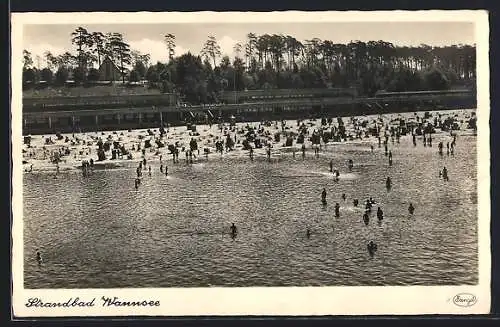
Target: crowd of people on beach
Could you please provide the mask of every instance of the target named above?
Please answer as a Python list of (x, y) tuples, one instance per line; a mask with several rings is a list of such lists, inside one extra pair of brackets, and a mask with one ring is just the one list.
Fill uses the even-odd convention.
[[(422, 137), (424, 147), (432, 148), (432, 135), (437, 127), (450, 132), (450, 141), (446, 143), (447, 155), (454, 155), (458, 136), (451, 129), (444, 126), (440, 115), (435, 117), (434, 124), (415, 114), (416, 121), (398, 117), (391, 126), (381, 116), (371, 125), (365, 120), (351, 118), (349, 131), (341, 118), (337, 119), (337, 125), (330, 119), (322, 119), (320, 127), (313, 121), (297, 120), (296, 133), (285, 121), (277, 122), (262, 122), (256, 127), (249, 124), (243, 125), (238, 128), (234, 125), (219, 124), (220, 136), (210, 135), (205, 141), (203, 152), (207, 161), (212, 152), (212, 148), (206, 145), (215, 145), (215, 153), (222, 155), (238, 148), (248, 152), (249, 160), (254, 160), (256, 150), (260, 149), (264, 151), (267, 161), (271, 161), (274, 147), (284, 148), (288, 147), (292, 149), (292, 157), (296, 157), (296, 149), (300, 149), (302, 159), (306, 159), (308, 149), (313, 150), (315, 159), (319, 157), (323, 147), (330, 142), (343, 142), (357, 139), (364, 140), (376, 138), (379, 149), (383, 146), (388, 165), (393, 166), (394, 148), (390, 148), (390, 144), (399, 143), (402, 137), (408, 137), (412, 139), (413, 146), (417, 147), (417, 136)], [(30, 159), (39, 158), (50, 161), (56, 168), (55, 176), (61, 173), (59, 164), (65, 161), (65, 157), (82, 157), (80, 168), (84, 176), (89, 176), (94, 170), (99, 162), (107, 162), (121, 158), (133, 162), (136, 155), (132, 152), (139, 152), (139, 159), (134, 180), (134, 188), (139, 191), (143, 177), (143, 169), (150, 177), (154, 177), (151, 162), (159, 162), (159, 172), (165, 176), (169, 176), (168, 160), (164, 160), (162, 148), (166, 148), (171, 156), (173, 166), (179, 163), (179, 152), (185, 152), (185, 164), (193, 164), (200, 160), (200, 135), (192, 127), (189, 133), (190, 139), (187, 145), (178, 141), (166, 145), (165, 137), (170, 131), (175, 132), (175, 127), (165, 130), (162, 126), (158, 131), (146, 130), (151, 139), (139, 138), (139, 142), (133, 144), (130, 150), (125, 148), (124, 132), (112, 132), (103, 141), (104, 131), (100, 135), (92, 135), (86, 140), (80, 135), (66, 136), (56, 135), (57, 140), (65, 143), (56, 150), (48, 148), (56, 142), (47, 136), (41, 150), (30, 146), (30, 139), (26, 140), (27, 148), (23, 150), (25, 159), (22, 163), (30, 165), (25, 172), (33, 172), (33, 162), (29, 163)], [(377, 205), (376, 218), (380, 224), (384, 220), (385, 214), (381, 205), (371, 198), (364, 200), (364, 212), (361, 218), (364, 225), (369, 226), (373, 206)], [(333, 158), (329, 162), (329, 170), (333, 180), (338, 181), (341, 177), (341, 170), (334, 167)], [(378, 246), (373, 239), (367, 243), (368, 252), (372, 255), (377, 251)], [(449, 181), (449, 171), (444, 167), (437, 175), (445, 181)], [(353, 158), (346, 162), (348, 172), (352, 172), (356, 167)], [(334, 214), (336, 218), (341, 217), (341, 208), (338, 202), (334, 206)], [(327, 193), (325, 187), (321, 193), (321, 204), (327, 205)], [(389, 175), (385, 182), (388, 193), (394, 185)], [(237, 234), (237, 228), (233, 222), (230, 227), (230, 234), (234, 239)], [(438, 144), (438, 155), (444, 155), (444, 144), (441, 140)], [(411, 201), (408, 206), (409, 215), (413, 215), (416, 209)], [(353, 207), (358, 207), (361, 203), (359, 198), (352, 198)], [(306, 229), (306, 238), (312, 237), (311, 228)], [(370, 146), (371, 153), (376, 152), (373, 142)], [(106, 152), (112, 152), (111, 158), (107, 161)], [(342, 193), (342, 201), (348, 201), (346, 195)], [(280, 132), (271, 133), (273, 127)], [(97, 156), (96, 160), (89, 156)]]

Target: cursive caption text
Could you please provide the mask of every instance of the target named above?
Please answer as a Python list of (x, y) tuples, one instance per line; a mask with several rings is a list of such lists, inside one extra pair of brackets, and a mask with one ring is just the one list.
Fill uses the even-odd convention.
[(97, 305), (101, 305), (103, 307), (156, 307), (160, 306), (160, 301), (150, 300), (137, 300), (133, 301), (129, 300), (124, 300), (117, 297), (107, 297), (103, 296), (98, 300), (95, 298), (85, 300), (78, 297), (74, 298), (70, 298), (66, 301), (62, 302), (51, 302), (45, 301), (39, 298), (29, 298), (25, 305), (26, 307), (43, 308), (62, 308), (85, 307), (93, 307)]

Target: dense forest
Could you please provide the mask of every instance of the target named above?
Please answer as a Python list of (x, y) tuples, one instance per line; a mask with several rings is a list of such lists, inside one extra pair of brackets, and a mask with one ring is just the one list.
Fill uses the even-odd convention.
[(245, 42), (234, 45), (235, 57), (223, 56), (215, 36), (209, 36), (198, 55), (188, 53), (177, 56), (175, 52), (176, 40), (175, 35), (165, 34), (165, 62), (150, 63), (150, 55), (133, 50), (120, 33), (91, 32), (80, 26), (70, 36), (75, 49), (75, 54), (68, 52), (56, 56), (49, 52), (44, 53), (44, 58), (36, 58), (36, 66), (30, 52), (24, 50), (23, 85), (27, 87), (34, 85), (39, 81), (45, 81), (45, 85), (65, 85), (70, 77), (77, 84), (91, 84), (99, 79), (99, 73), (97, 69), (106, 57), (110, 58), (122, 73), (122, 83), (145, 81), (150, 88), (158, 88), (163, 92), (177, 92), (191, 103), (216, 102), (223, 91), (253, 89), (296, 88), (356, 87), (361, 95), (372, 95), (379, 90), (398, 91), (443, 90), (457, 85), (464, 86), (475, 85), (476, 69), (476, 46), (464, 45), (455, 45), (440, 47), (433, 47), (423, 44), (416, 47), (397, 46), (383, 41), (372, 41), (368, 42), (354, 41), (347, 44), (340, 44), (316, 38), (302, 42), (289, 35), (259, 35), (249, 33)]

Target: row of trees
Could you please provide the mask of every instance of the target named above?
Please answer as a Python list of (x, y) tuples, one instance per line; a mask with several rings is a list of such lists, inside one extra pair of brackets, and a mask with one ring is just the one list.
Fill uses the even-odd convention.
[(392, 69), (399, 68), (405, 68), (411, 70), (422, 70), (437, 66), (441, 68), (453, 70), (459, 77), (467, 79), (475, 76), (475, 46), (463, 45), (456, 45), (441, 47), (433, 47), (423, 44), (417, 47), (396, 46), (391, 43), (383, 41), (372, 41), (368, 42), (354, 41), (347, 44), (340, 44), (327, 40), (321, 40), (316, 38), (302, 42), (291, 36), (263, 34), (259, 36), (249, 32), (245, 46), (245, 63), (249, 70), (263, 69), (268, 61), (270, 62), (274, 70), (293, 70), (296, 65), (309, 67), (318, 66), (327, 72), (343, 71), (351, 78), (355, 78), (365, 71), (374, 68), (387, 67)]
[(62, 72), (58, 75), (64, 76), (67, 73), (72, 72), (77, 82), (84, 82), (89, 78), (91, 79), (95, 77), (95, 71), (91, 71), (96, 63), (98, 68), (106, 57), (110, 58), (119, 68), (122, 74), (123, 83), (125, 81), (125, 77), (129, 71), (128, 67), (133, 66), (135, 74), (139, 73), (138, 79), (144, 77), (145, 72), (150, 60), (150, 54), (142, 54), (138, 51), (132, 50), (121, 33), (113, 33), (91, 32), (82, 27), (78, 27), (75, 31), (71, 33), (71, 41), (76, 49), (76, 55), (68, 52), (59, 55), (55, 55), (48, 51), (44, 52), (45, 69), (41, 70), (39, 66), (41, 58), (37, 58), (37, 67), (35, 67), (31, 53), (25, 49), (23, 52), (23, 72), (30, 70), (26, 77), (30, 77), (39, 78), (46, 80), (44, 77), (50, 75), (47, 70), (54, 72)]
[[(150, 56), (133, 51), (120, 33), (90, 32), (80, 26), (71, 34), (77, 55), (66, 53), (56, 57), (46, 52), (47, 69), (58, 72), (62, 69), (73, 71), (73, 75), (82, 80), (94, 78), (95, 73), (90, 68), (94, 63), (101, 64), (102, 58), (108, 57), (116, 63), (123, 73), (130, 68), (127, 78), (131, 81), (146, 79), (151, 87), (159, 87), (166, 92), (176, 91), (185, 96), (189, 101), (216, 100), (222, 92), (231, 90), (279, 88), (357, 87), (361, 94), (371, 95), (378, 90), (403, 91), (445, 89), (456, 83), (473, 83), (476, 75), (476, 57), (475, 46), (461, 45), (434, 47), (423, 44), (417, 47), (400, 47), (384, 41), (372, 41), (368, 42), (354, 41), (347, 44), (340, 44), (316, 38), (302, 42), (289, 35), (266, 34), (260, 35), (249, 33), (244, 43), (236, 43), (233, 49), (235, 55), (233, 59), (223, 54), (215, 36), (209, 36), (198, 55), (188, 54), (175, 56), (176, 36), (168, 32), (164, 37), (166, 51), (164, 63), (149, 64)], [(25, 71), (34, 68), (30, 54), (25, 51)]]

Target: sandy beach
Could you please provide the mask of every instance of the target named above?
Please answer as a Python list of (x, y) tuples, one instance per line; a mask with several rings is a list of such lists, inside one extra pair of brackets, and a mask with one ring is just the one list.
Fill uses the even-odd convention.
[[(95, 169), (110, 169), (127, 166), (132, 162), (138, 162), (144, 159), (149, 163), (172, 162), (172, 155), (169, 149), (169, 144), (179, 148), (179, 161), (186, 161), (185, 153), (193, 139), (197, 142), (198, 150), (193, 152), (193, 162), (208, 160), (215, 156), (222, 156), (216, 150), (216, 141), (225, 141), (228, 135), (235, 141), (232, 150), (224, 149), (223, 156), (249, 156), (249, 151), (244, 149), (243, 143), (249, 130), (253, 129), (262, 146), (256, 149), (254, 142), (250, 142), (256, 158), (266, 157), (269, 145), (271, 150), (271, 156), (281, 155), (286, 153), (300, 155), (303, 145), (296, 142), (301, 129), (306, 130), (304, 140), (307, 155), (314, 155), (314, 146), (311, 137), (313, 133), (321, 131), (328, 132), (333, 128), (338, 128), (337, 119), (333, 119), (331, 124), (322, 125), (321, 119), (297, 121), (276, 121), (229, 124), (197, 125), (194, 131), (185, 126), (165, 128), (165, 134), (161, 137), (159, 128), (130, 130), (104, 131), (96, 132), (52, 135), (30, 135), (30, 144), (23, 144), (23, 170), (35, 172), (55, 172), (58, 166), (54, 161), (54, 154), (60, 158), (59, 165), (59, 172), (82, 168), (82, 161), (93, 160)], [(460, 129), (452, 133), (473, 133), (470, 129), (466, 131), (468, 122), (475, 110), (457, 110), (453, 111), (428, 112), (429, 116), (426, 120), (424, 112), (402, 114), (343, 117), (347, 138), (338, 142), (330, 140), (326, 143), (321, 139), (321, 145), (336, 144), (363, 143), (377, 145), (378, 139), (372, 135), (368, 136), (368, 128), (378, 128), (381, 139), (386, 134), (390, 135), (390, 126), (399, 126), (401, 118), (407, 123), (417, 123), (417, 119), (425, 125), (433, 122), (436, 117), (442, 121), (451, 117)], [(131, 158), (126, 155), (112, 159), (112, 149), (115, 142), (129, 151)], [(99, 140), (110, 145), (105, 150), (106, 160), (98, 161), (98, 145)], [(288, 135), (293, 138), (292, 146), (285, 146)], [(437, 129), (436, 134), (451, 134)], [(411, 132), (408, 132), (404, 137), (411, 138)], [(151, 147), (144, 148), (147, 141)], [(276, 134), (281, 134), (277, 142)]]

